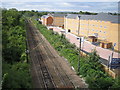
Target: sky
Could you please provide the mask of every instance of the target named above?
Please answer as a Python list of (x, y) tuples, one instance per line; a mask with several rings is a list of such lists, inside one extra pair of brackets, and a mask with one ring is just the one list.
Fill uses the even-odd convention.
[(64, 11), (71, 12), (87, 11), (92, 12), (111, 12), (115, 13), (113, 12), (118, 12), (118, 1), (120, 0), (99, 0), (99, 2), (96, 0), (90, 0), (92, 1), (86, 0), (80, 0), (82, 1), (78, 0), (3, 0), (2, 3), (1, 2), (3, 8), (8, 8), (6, 9), (15, 8), (19, 10), (31, 10), (46, 11), (57, 11), (66, 12)]

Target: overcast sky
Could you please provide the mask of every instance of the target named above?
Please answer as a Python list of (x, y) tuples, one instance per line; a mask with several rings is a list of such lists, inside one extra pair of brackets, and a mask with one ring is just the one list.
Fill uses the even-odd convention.
[(78, 0), (3, 0), (2, 3), (2, 7), (9, 9), (10, 8), (15, 8), (19, 10), (31, 10), (46, 11), (71, 11), (76, 12), (83, 11), (98, 12), (118, 12), (118, 1), (120, 0), (99, 0), (99, 2), (96, 0), (91, 0), (91, 2), (88, 0), (80, 0), (82, 1)]

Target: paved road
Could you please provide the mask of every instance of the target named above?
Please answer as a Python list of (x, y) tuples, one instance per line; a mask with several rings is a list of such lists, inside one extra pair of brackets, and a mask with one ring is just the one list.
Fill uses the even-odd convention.
[(59, 56), (59, 55), (55, 50), (44, 37), (34, 26), (31, 22), (31, 21), (28, 20), (27, 23), (27, 32), (28, 48), (30, 53), (31, 65), (31, 72), (33, 80), (33, 84), (34, 88), (66, 88), (70, 88), (72, 89), (76, 87), (82, 88), (86, 88), (87, 86), (84, 81), (80, 77), (76, 75), (75, 71), (72, 70), (69, 64), (64, 58)]

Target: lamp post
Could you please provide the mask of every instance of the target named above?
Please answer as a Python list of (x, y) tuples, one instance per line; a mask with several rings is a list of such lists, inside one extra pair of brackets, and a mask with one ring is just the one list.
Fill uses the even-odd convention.
[[(81, 54), (80, 56), (81, 44), (81, 36), (80, 38), (76, 38), (80, 40), (79, 43), (79, 51), (78, 64), (78, 74), (80, 70), (80, 58)], [(79, 20), (78, 27), (78, 35), (79, 37), (80, 29), (80, 16), (78, 16)]]

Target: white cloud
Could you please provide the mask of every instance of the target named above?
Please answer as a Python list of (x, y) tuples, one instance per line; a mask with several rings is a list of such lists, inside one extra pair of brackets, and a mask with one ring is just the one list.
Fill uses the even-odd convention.
[(8, 0), (10, 1), (6, 0), (2, 0), (2, 2), (119, 2), (119, 0)]
[(98, 3), (92, 2), (94, 3), (82, 2), (83, 3), (77, 2), (52, 2), (54, 3), (46, 2), (3, 2), (3, 7), (6, 8), (10, 9), (11, 8), (15, 8), (19, 10), (31, 10), (46, 11), (71, 11), (75, 12), (82, 11), (89, 11), (96, 12), (101, 11), (99, 12), (103, 11), (103, 12), (105, 11), (106, 12), (110, 11), (108, 12), (117, 12), (118, 7), (116, 6), (118, 6), (117, 3)]
[(71, 6), (71, 4), (66, 2), (65, 2), (61, 4), (63, 4), (63, 6)]

